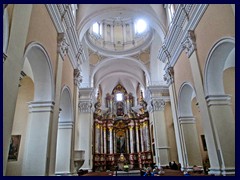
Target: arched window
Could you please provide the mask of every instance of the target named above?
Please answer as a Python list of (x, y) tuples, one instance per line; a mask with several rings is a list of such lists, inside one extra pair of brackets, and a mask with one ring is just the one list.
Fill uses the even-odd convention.
[(136, 21), (135, 26), (135, 34), (139, 34), (144, 33), (147, 29), (147, 23), (142, 19), (140, 19)]
[(116, 100), (118, 101), (122, 101), (123, 99), (123, 94), (121, 93), (117, 93), (116, 96)]
[(96, 38), (100, 38), (102, 34), (101, 24), (97, 22), (92, 25), (92, 30), (93, 34), (95, 37)]

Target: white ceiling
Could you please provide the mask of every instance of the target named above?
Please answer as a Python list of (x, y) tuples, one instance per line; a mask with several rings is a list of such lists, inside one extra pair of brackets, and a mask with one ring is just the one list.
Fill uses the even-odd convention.
[[(111, 93), (113, 89), (117, 84), (119, 82), (125, 87), (127, 91), (132, 93), (135, 97), (137, 85), (139, 82), (142, 88), (146, 88), (146, 79), (150, 82), (150, 74), (149, 68), (144, 63), (137, 59), (123, 53), (121, 54), (115, 54), (113, 53), (104, 59), (99, 63), (93, 67), (91, 72), (89, 76), (95, 88), (97, 88), (101, 85), (103, 92), (103, 99), (107, 93)], [(129, 18), (144, 18), (150, 26), (152, 28), (158, 32), (153, 34), (160, 37), (160, 45), (163, 41), (164, 37), (166, 33), (164, 23), (164, 18), (161, 18), (162, 10), (163, 5), (157, 4), (158, 5), (138, 4), (79, 4), (78, 8), (77, 17), (77, 28), (79, 35), (80, 41), (84, 41), (83, 37), (85, 36), (87, 31), (96, 21), (100, 21), (104, 19), (108, 19), (112, 17), (121, 16), (125, 18), (131, 17)], [(140, 52), (145, 49), (136, 49), (136, 53)], [(150, 43), (150, 49), (151, 47), (151, 41)]]

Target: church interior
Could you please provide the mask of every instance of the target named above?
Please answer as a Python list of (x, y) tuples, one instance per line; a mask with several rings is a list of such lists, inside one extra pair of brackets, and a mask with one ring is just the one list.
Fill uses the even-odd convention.
[(191, 172), (196, 167), (207, 170), (209, 175), (220, 176), (235, 176), (235, 4), (63, 4), (3, 4), (3, 176), (51, 176), (76, 175), (79, 170), (93, 172), (124, 171), (127, 167), (129, 171), (137, 171), (152, 165), (169, 169), (169, 163), (175, 161), (179, 166), (179, 172)]

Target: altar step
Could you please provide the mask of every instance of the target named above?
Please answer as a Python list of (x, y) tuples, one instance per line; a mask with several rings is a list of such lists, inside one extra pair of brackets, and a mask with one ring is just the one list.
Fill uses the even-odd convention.
[(114, 176), (140, 176), (141, 174), (140, 175), (140, 170), (129, 170), (129, 172), (121, 171), (116, 171), (118, 172), (114, 171)]

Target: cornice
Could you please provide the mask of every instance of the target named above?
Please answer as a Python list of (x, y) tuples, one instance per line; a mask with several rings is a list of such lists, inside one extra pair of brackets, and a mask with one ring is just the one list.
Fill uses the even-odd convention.
[[(65, 4), (46, 4), (46, 7), (58, 33), (60, 33), (64, 32), (66, 35), (66, 40), (69, 44), (68, 55), (74, 69), (79, 68), (78, 65), (83, 63), (80, 61), (85, 61), (86, 57), (83, 50), (82, 51), (82, 47), (80, 44), (75, 27), (74, 18), (70, 8), (67, 7), (71, 7)], [(81, 52), (80, 54), (79, 56), (79, 52)]]
[[(166, 70), (169, 66), (173, 67), (177, 61), (178, 57), (179, 57), (183, 50), (182, 45), (181, 43), (187, 38), (188, 34), (188, 30), (194, 30), (199, 22), (208, 6), (207, 4), (183, 4), (179, 5), (178, 5), (169, 31), (166, 36), (164, 41), (163, 44), (166, 48), (160, 48), (158, 56), (159, 60), (166, 64), (165, 68)], [(191, 17), (188, 16), (191, 11)]]

